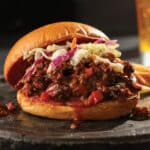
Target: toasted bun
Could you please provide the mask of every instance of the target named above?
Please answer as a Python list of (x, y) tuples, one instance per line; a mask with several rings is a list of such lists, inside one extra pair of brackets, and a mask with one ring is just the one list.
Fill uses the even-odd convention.
[(25, 72), (25, 70), (28, 66), (27, 62), (23, 61), (22, 57), (24, 52), (32, 50), (34, 48), (41, 47), (41, 48), (45, 47), (50, 44), (57, 43), (61, 43), (65, 41), (73, 39), (75, 37), (77, 37), (78, 41), (88, 41), (95, 40), (101, 37), (108, 39), (108, 38), (104, 33), (97, 29), (91, 26), (80, 23), (72, 22), (57, 22), (59, 23), (55, 23), (44, 26), (33, 31), (27, 34), (18, 41), (15, 44), (10, 51), (6, 59), (4, 67), (4, 76), (7, 81), (13, 86), (19, 81)]
[[(133, 99), (115, 100), (116, 101), (113, 100), (105, 101), (93, 106), (89, 107), (85, 107), (80, 110), (80, 119), (83, 120), (102, 120), (120, 118), (118, 117), (124, 116), (130, 113), (135, 107), (137, 103), (138, 98), (138, 94), (137, 97)], [(40, 102), (39, 97), (36, 97), (36, 101), (31, 98), (25, 96), (20, 92), (22, 91), (18, 91), (17, 95), (17, 99), (20, 106), (25, 112), (35, 115), (49, 118), (62, 119), (68, 119), (68, 120), (76, 118), (77, 114), (78, 116), (76, 109), (73, 107), (69, 106), (55, 105), (48, 103), (44, 102)]]

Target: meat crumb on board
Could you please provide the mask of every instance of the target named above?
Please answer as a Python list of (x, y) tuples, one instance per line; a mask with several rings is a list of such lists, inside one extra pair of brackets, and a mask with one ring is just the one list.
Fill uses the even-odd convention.
[(16, 108), (13, 102), (8, 102), (7, 104), (1, 103), (0, 104), (0, 117), (2, 117), (6, 116), (10, 114), (11, 111), (12, 113), (15, 109)]

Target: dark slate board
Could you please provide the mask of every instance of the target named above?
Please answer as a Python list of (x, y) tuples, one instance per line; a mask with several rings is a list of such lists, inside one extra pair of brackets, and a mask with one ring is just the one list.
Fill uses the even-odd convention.
[[(30, 115), (21, 111), (18, 108), (15, 112), (5, 117), (0, 117), (0, 148), (6, 149), (6, 146), (12, 149), (16, 149), (16, 147), (23, 145), (25, 146), (38, 144), (43, 145), (59, 146), (64, 145), (76, 145), (83, 144), (81, 145), (96, 144), (127, 144), (131, 143), (133, 144), (146, 142), (150, 142), (150, 119), (145, 120), (141, 121), (137, 121), (130, 118), (129, 116), (124, 118), (119, 119), (110, 121), (86, 121), (82, 122), (78, 129), (73, 130), (69, 128), (71, 121), (66, 121), (50, 119), (43, 118)], [(4, 81), (3, 77), (0, 77), (0, 101), (6, 103), (10, 101), (17, 102), (15, 97), (16, 91), (9, 86)]]

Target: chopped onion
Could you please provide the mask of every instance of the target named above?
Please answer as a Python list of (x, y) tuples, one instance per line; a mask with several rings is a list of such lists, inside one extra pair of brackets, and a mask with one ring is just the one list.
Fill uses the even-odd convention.
[(109, 40), (105, 42), (105, 43), (109, 45), (113, 45), (117, 44), (118, 41), (116, 40)]
[(32, 66), (27, 69), (25, 75), (24, 74), (24, 79), (27, 79), (27, 81), (30, 77), (35, 71), (35, 67), (38, 63), (39, 64), (44, 61), (44, 57), (42, 56), (40, 56), (32, 65)]
[(104, 38), (100, 38), (94, 43), (100, 43), (98, 44), (102, 43), (106, 43), (104, 44), (108, 45), (106, 44), (111, 45), (117, 44), (118, 41), (116, 40), (105, 40)]
[(45, 57), (41, 56), (33, 63), (36, 65), (41, 63), (42, 61), (43, 63), (44, 58)]
[(32, 75), (35, 70), (34, 68), (35, 68), (33, 64), (31, 67), (27, 69), (25, 75), (24, 74), (24, 79), (28, 80), (31, 75)]
[(78, 47), (74, 48), (68, 51), (64, 54), (60, 56), (59, 56), (52, 61), (49, 65), (48, 70), (47, 68), (47, 73), (50, 73), (51, 71), (52, 70), (58, 66), (65, 61), (66, 61), (71, 57), (73, 56), (77, 48)]
[(62, 56), (58, 56), (57, 58), (52, 61), (53, 66), (55, 67), (59, 66), (62, 62), (66, 61), (71, 57), (73, 56), (76, 50), (76, 48), (74, 48), (72, 49), (63, 55)]
[(100, 38), (94, 43), (105, 43), (105, 42), (104, 38)]

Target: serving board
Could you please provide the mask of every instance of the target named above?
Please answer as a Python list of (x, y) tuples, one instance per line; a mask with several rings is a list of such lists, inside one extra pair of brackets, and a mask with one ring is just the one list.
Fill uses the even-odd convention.
[[(16, 149), (16, 147), (36, 145), (44, 145), (53, 146), (70, 145), (99, 144), (127, 144), (131, 143), (133, 144), (137, 143), (150, 142), (150, 119), (146, 119), (141, 121), (136, 120), (129, 116), (120, 119), (108, 121), (86, 121), (82, 122), (78, 128), (74, 130), (70, 129), (70, 121), (66, 121), (51, 119), (49, 119), (33, 116), (23, 112), (17, 107), (16, 111), (7, 116), (0, 118), (0, 147), (7, 148)], [(0, 78), (0, 102), (6, 103), (12, 101), (17, 105), (16, 100), (16, 91), (6, 84), (2, 76)], [(150, 98), (150, 95), (144, 99), (146, 100)]]

